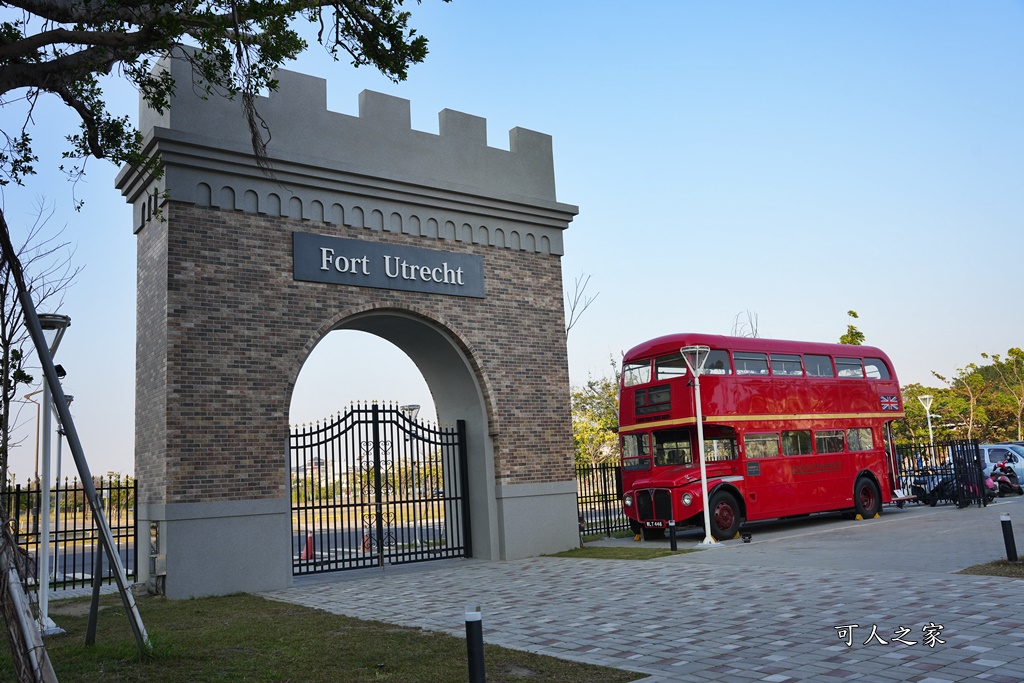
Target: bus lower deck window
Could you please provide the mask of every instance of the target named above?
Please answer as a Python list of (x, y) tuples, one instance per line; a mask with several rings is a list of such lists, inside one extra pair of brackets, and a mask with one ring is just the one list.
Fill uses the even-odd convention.
[(843, 452), (844, 448), (844, 443), (843, 430), (824, 430), (815, 432), (815, 438), (816, 450), (818, 454), (835, 453)]
[(782, 442), (783, 454), (787, 456), (798, 455), (806, 455), (812, 453), (811, 440), (811, 434), (810, 430), (798, 430), (794, 431), (782, 431)]

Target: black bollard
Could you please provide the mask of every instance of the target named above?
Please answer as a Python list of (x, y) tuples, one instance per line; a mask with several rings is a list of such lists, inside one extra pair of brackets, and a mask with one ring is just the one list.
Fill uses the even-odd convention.
[(482, 622), (480, 606), (466, 606), (465, 611), (466, 632), (468, 661), (469, 683), (484, 683), (486, 678), (484, 659), (484, 652), (482, 630)]
[(677, 552), (677, 542), (676, 527), (675, 520), (670, 520), (668, 521), (670, 540), (670, 548), (672, 552)]
[(1016, 548), (1009, 514), (1003, 512), (1000, 517), (1004, 541), (1008, 560), (1014, 562), (1018, 560), (1018, 557)]

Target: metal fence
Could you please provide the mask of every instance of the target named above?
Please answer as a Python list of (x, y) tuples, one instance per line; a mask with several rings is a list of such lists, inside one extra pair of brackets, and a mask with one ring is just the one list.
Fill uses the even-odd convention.
[(578, 488), (577, 495), (577, 505), (581, 532), (590, 535), (602, 535), (611, 536), (614, 532), (630, 530), (629, 519), (623, 514), (620, 469), (619, 465), (585, 465), (576, 467), (576, 476)]
[[(102, 550), (100, 535), (81, 484), (76, 478), (53, 487), (50, 492), (50, 584), (53, 589), (91, 586), (95, 567), (95, 553)], [(96, 489), (103, 502), (104, 512), (128, 579), (135, 579), (138, 556), (138, 545), (136, 541), (136, 483), (133, 477), (100, 478), (94, 480)], [(41, 544), (41, 490), (36, 482), (26, 486), (16, 485), (8, 488), (4, 501), (15, 540), (31, 559), (34, 568)], [(115, 581), (114, 569), (104, 557), (102, 583)]]
[(977, 439), (929, 444), (897, 444), (895, 448), (899, 485), (905, 492), (916, 497), (917, 502), (934, 506), (940, 504), (954, 504), (961, 508), (973, 505), (986, 506), (982, 471), (983, 467)]

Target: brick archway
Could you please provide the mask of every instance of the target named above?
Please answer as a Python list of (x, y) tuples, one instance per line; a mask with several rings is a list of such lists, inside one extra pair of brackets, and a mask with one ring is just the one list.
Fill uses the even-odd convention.
[[(327, 111), (325, 81), (281, 71), (279, 92), (258, 105), (274, 136), (268, 149), (275, 175), (269, 178), (253, 162), (239, 104), (214, 98), (203, 102), (182, 86), (165, 114), (143, 110), (140, 123), (149, 153), (160, 155), (165, 173), (158, 179), (125, 168), (117, 185), (133, 205), (138, 246), (136, 469), (139, 485), (140, 538), (153, 529), (156, 557), (139, 574), (173, 598), (279, 588), (292, 582), (286, 444), (291, 393), (299, 369), (318, 340), (334, 328), (360, 329), (388, 339), (412, 357), (432, 389), (441, 419), (460, 411), (469, 422), (471, 476), (474, 482), (473, 542), (478, 558), (511, 559), (560, 550), (578, 543), (561, 272), (562, 234), (577, 208), (556, 202), (550, 137), (514, 128), (508, 151), (487, 147), (485, 120), (445, 109), (439, 116), (439, 135), (411, 130), (408, 101), (364, 91), (357, 117)], [(190, 81), (186, 64), (164, 61), (180, 85)]]

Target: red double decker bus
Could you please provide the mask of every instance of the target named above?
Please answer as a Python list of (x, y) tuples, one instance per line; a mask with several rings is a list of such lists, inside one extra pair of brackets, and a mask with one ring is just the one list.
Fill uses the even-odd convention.
[[(635, 533), (661, 533), (673, 519), (677, 526), (704, 525), (703, 512), (710, 508), (710, 532), (718, 541), (735, 537), (742, 522), (846, 510), (868, 519), (880, 513), (882, 503), (892, 502), (896, 488), (890, 422), (903, 416), (899, 385), (889, 358), (874, 347), (690, 334), (662, 336), (636, 346), (624, 356), (621, 377), (619, 426), (622, 464), (623, 506)], [(693, 379), (681, 353), (683, 347), (702, 346), (710, 348), (699, 379), (705, 464), (709, 505), (703, 504)]]

